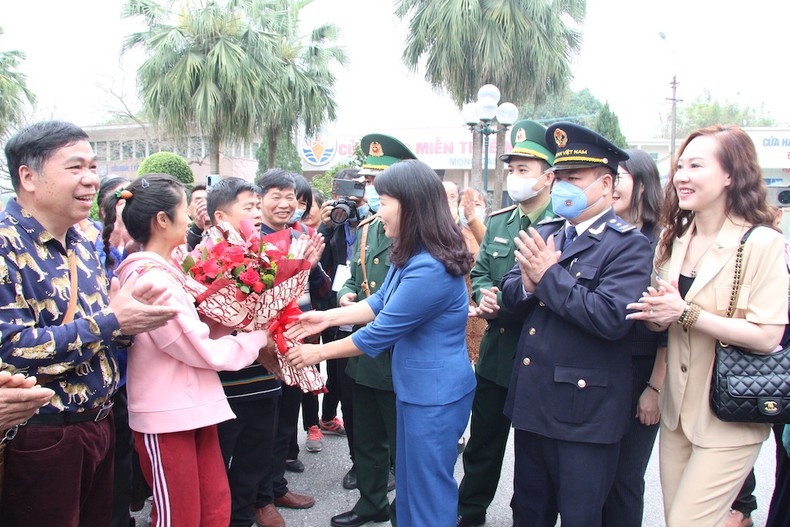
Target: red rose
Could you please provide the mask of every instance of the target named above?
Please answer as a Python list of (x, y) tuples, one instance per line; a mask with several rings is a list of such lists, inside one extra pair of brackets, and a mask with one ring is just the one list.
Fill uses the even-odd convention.
[(211, 248), (210, 252), (211, 256), (217, 258), (221, 258), (230, 245), (226, 240), (222, 240)]
[(253, 284), (252, 285), (253, 291), (256, 293), (260, 294), (265, 288), (265, 284), (261, 282), (257, 282)]
[(252, 286), (260, 281), (259, 273), (253, 268), (247, 268), (245, 271), (239, 274), (238, 279), (243, 283), (247, 285)]
[(216, 278), (220, 271), (220, 268), (216, 260), (210, 259), (203, 262), (201, 267), (202, 267), (203, 272), (207, 277), (212, 279)]
[(230, 268), (234, 267), (239, 264), (243, 263), (245, 256), (245, 251), (243, 247), (237, 246), (229, 246), (223, 253), (223, 260), (228, 263)]

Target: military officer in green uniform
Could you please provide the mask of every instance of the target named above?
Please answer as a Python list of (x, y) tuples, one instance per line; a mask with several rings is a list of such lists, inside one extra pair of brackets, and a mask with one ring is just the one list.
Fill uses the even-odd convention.
[(550, 191), (554, 174), (546, 171), (553, 165), (554, 157), (545, 141), (545, 127), (534, 121), (523, 120), (514, 124), (511, 130), (512, 151), (500, 157), (508, 164), (507, 191), (512, 200), (517, 204), (491, 213), (484, 238), (474, 267), (471, 272), (473, 297), (480, 307), (478, 311), (479, 315), (488, 319), (488, 325), (481, 342), (476, 369), (477, 386), (472, 411), (469, 440), (463, 455), (464, 476), (459, 489), (458, 526), (478, 526), (485, 523), (486, 512), (496, 493), (511, 423), (503, 412), (513, 366), (513, 360), (523, 321), (521, 314), (512, 312), (501, 306), (501, 295), (498, 290), (501, 279), (515, 264), (515, 242), (518, 232), (545, 219), (554, 217), (550, 204)]
[[(380, 522), (390, 520), (390, 508), (387, 491), (391, 460), (395, 456), (396, 423), (395, 395), (393, 389), (390, 351), (373, 358), (365, 355), (349, 358), (346, 373), (353, 379), (352, 392), (353, 419), (355, 424), (354, 449), (354, 461), (360, 498), (352, 510), (333, 517), (330, 524), (336, 527), (354, 527), (373, 521)], [(389, 250), (392, 240), (386, 237), (380, 219), (372, 215), (358, 226), (356, 246), (350, 268), (351, 276), (338, 292), (338, 303), (341, 307), (366, 298), (376, 292), (385, 279), (390, 267)], [(365, 177), (367, 184), (366, 199), (373, 212), (378, 209), (378, 197), (372, 194), (372, 181), (375, 175), (401, 160), (417, 158), (408, 148), (395, 138), (381, 134), (368, 134), (361, 139), (361, 149), (368, 154), (358, 175)]]

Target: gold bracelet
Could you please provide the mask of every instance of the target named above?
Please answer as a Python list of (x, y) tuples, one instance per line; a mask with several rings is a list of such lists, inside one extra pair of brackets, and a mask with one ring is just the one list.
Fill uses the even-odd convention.
[(693, 303), (688, 303), (687, 308), (684, 312), (679, 321), (685, 330), (689, 330), (694, 326), (698, 319), (702, 308), (698, 305)]
[(686, 302), (686, 304), (682, 313), (676, 322), (680, 325), (682, 325), (688, 316), (691, 308), (691, 304), (690, 302)]

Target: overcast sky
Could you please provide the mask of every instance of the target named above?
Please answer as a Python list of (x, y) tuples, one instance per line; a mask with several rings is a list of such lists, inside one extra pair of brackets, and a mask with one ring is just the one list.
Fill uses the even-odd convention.
[[(672, 75), (677, 75), (679, 104), (689, 103), (709, 89), (714, 99), (759, 107), (785, 125), (790, 124), (787, 61), (787, 24), (790, 19), (790, 0), (753, 0), (747, 3), (725, 0), (588, 0), (582, 52), (574, 61), (574, 89), (589, 88), (596, 97), (607, 102), (618, 115), (626, 137), (632, 141), (656, 136), (668, 111)], [(34, 119), (56, 117), (87, 125), (100, 123), (111, 109), (122, 106), (110, 93), (111, 89), (135, 109), (139, 106), (134, 91), (134, 72), (141, 59), (141, 54), (119, 58), (122, 38), (136, 28), (131, 21), (120, 20), (121, 0), (26, 0), (17, 2), (6, 0), (0, 8), (0, 25), (6, 33), (0, 37), (0, 50), (21, 50), (28, 56), (21, 68), (39, 99)], [(393, 16), (392, 0), (317, 0), (304, 10), (303, 23), (308, 28), (328, 20), (342, 27), (341, 42), (351, 59), (348, 69), (340, 72), (337, 87), (340, 120), (331, 128), (353, 136), (379, 130), (407, 127), (462, 126), (458, 111), (447, 96), (430, 88), (419, 73), (411, 74), (399, 63), (406, 30)], [(660, 39), (659, 32), (665, 32), (667, 40)]]

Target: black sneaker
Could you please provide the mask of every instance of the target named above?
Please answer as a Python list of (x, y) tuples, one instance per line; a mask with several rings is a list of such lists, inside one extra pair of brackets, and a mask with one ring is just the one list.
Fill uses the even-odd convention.
[(305, 467), (302, 461), (298, 459), (294, 460), (286, 460), (285, 465), (286, 470), (292, 472), (297, 473), (301, 473), (305, 471)]

